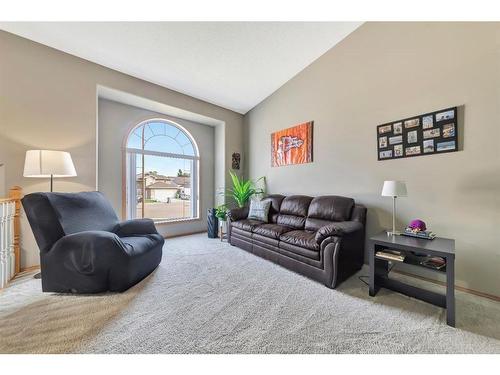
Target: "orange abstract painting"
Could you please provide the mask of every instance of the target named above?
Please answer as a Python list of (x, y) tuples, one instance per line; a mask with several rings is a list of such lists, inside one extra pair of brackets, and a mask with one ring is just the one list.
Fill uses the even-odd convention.
[(313, 122), (311, 121), (285, 129), (276, 132), (271, 134), (271, 149), (272, 167), (296, 164), (300, 164), (312, 162), (313, 146)]

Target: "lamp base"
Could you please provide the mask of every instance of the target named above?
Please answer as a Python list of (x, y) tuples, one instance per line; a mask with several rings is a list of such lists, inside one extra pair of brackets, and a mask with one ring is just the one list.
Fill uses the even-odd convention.
[(388, 236), (393, 236), (400, 235), (403, 233), (399, 231), (386, 230), (388, 231), (386, 231)]

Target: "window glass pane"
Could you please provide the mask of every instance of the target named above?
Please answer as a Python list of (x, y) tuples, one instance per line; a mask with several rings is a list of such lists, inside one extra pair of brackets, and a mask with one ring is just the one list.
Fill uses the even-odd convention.
[(146, 141), (154, 135), (150, 127), (149, 123), (147, 123), (143, 125), (144, 129), (144, 137)]
[(165, 124), (165, 135), (170, 136), (168, 137), (174, 138), (181, 132), (180, 129), (173, 125), (166, 123)]
[(140, 134), (137, 130), (130, 134), (130, 135), (128, 139), (127, 147), (132, 148), (141, 149), (142, 147), (142, 142)]
[(157, 122), (151, 122), (150, 124), (149, 122), (149, 127), (154, 135), (165, 135), (165, 128), (166, 124), (165, 123)]
[(181, 145), (189, 144), (190, 142), (189, 138), (182, 132), (176, 136), (176, 141)]
[[(145, 196), (144, 205), (145, 209), (144, 216), (155, 220), (160, 220), (185, 219), (193, 217), (193, 209), (191, 189), (191, 175), (193, 160), (171, 158), (159, 156), (145, 155)], [(138, 209), (141, 209), (140, 204)]]
[(184, 154), (183, 149), (180, 144), (173, 139), (167, 136), (155, 136), (150, 138), (146, 141), (144, 149), (150, 151), (155, 151), (168, 153), (179, 154)]
[(195, 155), (193, 145), (190, 143), (183, 146), (183, 154), (186, 155), (193, 156)]

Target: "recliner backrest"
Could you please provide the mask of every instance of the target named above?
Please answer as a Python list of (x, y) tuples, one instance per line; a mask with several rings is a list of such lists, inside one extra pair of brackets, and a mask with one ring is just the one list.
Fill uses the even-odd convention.
[(269, 195), (262, 199), (262, 201), (271, 201), (271, 204), (269, 212), (268, 217), (270, 223), (277, 223), (277, 219), (280, 211), (281, 204), (285, 196), (277, 194), (271, 194), (273, 195)]
[(114, 210), (109, 202), (102, 193), (96, 191), (94, 192), (66, 193), (45, 193), (53, 208), (57, 215), (58, 220), (63, 230), (65, 235), (91, 230), (112, 232), (118, 224), (119, 220)]
[(34, 193), (26, 195), (22, 200), (22, 203), (40, 251), (43, 252), (50, 250), (54, 243), (62, 237), (69, 234), (92, 230), (108, 231), (111, 232), (115, 229), (119, 221), (111, 205), (103, 195), (99, 192), (82, 192), (80, 193)]
[(350, 221), (354, 205), (354, 199), (340, 196), (318, 196), (312, 200), (309, 206), (305, 227), (306, 230), (316, 231), (323, 226), (333, 222)]
[(298, 229), (304, 229), (310, 203), (314, 199), (310, 196), (298, 195), (291, 196), (285, 197), (281, 203), (279, 215), (277, 217), (277, 223), (281, 225), (287, 226)]
[(21, 201), (28, 220), (32, 229), (36, 241), (39, 248), (40, 252), (45, 252), (51, 249), (54, 243), (65, 235), (57, 217), (57, 216), (45, 193), (33, 193), (25, 196)]

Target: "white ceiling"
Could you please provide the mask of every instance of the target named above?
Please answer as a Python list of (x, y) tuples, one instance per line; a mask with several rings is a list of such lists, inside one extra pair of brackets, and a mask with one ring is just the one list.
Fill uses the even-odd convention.
[(299, 72), (357, 28), (362, 23), (356, 22), (132, 22), (64, 22), (60, 23), (40, 22), (0, 22), (1, 29), (116, 70), (232, 110), (244, 114), (263, 100)]

